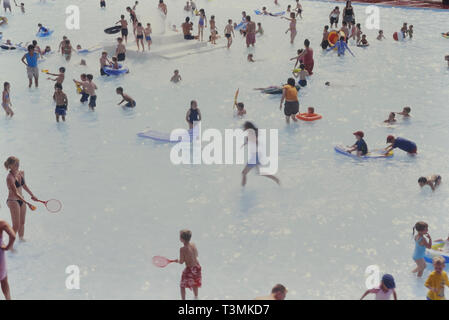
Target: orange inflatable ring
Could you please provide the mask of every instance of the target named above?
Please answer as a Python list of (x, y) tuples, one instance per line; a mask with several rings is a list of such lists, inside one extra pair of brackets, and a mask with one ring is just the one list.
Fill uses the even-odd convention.
[(296, 117), (297, 118), (304, 121), (313, 121), (321, 119), (323, 117), (319, 114), (313, 113), (314, 114), (304, 113), (299, 113), (301, 114), (297, 114)]
[(342, 36), (346, 39), (345, 33), (341, 31), (338, 34), (338, 32), (334, 30), (335, 31), (331, 31), (328, 36), (328, 41), (331, 46), (335, 45), (335, 44), (340, 38)]

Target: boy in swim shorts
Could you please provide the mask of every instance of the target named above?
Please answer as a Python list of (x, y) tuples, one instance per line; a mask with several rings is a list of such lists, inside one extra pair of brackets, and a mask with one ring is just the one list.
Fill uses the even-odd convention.
[[(293, 74), (296, 78), (300, 77), (299, 78), (298, 84), (302, 87), (308, 86), (307, 85), (306, 75), (307, 76), (309, 76), (309, 73), (305, 68), (304, 64), (300, 64), (300, 70), (295, 69), (293, 72)], [(298, 72), (295, 72), (296, 71)]]
[(148, 48), (148, 52), (150, 49), (150, 47), (152, 43), (152, 40), (151, 35), (152, 31), (151, 24), (149, 23), (147, 23), (147, 27), (144, 29), (145, 39), (147, 42)]
[(101, 57), (99, 61), (100, 61), (100, 72), (101, 76), (105, 76), (103, 75), (109, 76), (104, 72), (103, 68), (108, 65), (109, 66), (113, 65), (112, 64), (112, 63), (107, 57), (107, 52), (103, 51)]
[(227, 48), (229, 49), (232, 43), (232, 38), (235, 37), (234, 30), (234, 28), (232, 24), (232, 20), (230, 19), (229, 19), (227, 24), (224, 30), (225, 37), (227, 38)]
[(442, 179), (440, 175), (434, 174), (434, 175), (427, 177), (421, 177), (418, 179), (418, 183), (422, 189), (425, 185), (429, 185), (433, 192), (440, 184)]
[(394, 136), (390, 135), (387, 138), (387, 143), (390, 143), (390, 147), (389, 145), (385, 150), (387, 154), (390, 151), (395, 148), (398, 148), (406, 152), (410, 155), (416, 155), (417, 153), (417, 147), (415, 143), (409, 140), (399, 137), (395, 138)]
[(198, 290), (202, 285), (202, 273), (201, 267), (198, 260), (198, 251), (195, 245), (190, 242), (193, 233), (189, 230), (180, 230), (180, 240), (183, 244), (183, 248), (180, 248), (180, 257), (175, 261), (181, 264), (187, 264), (183, 272), (180, 284), (181, 292), (181, 297), (184, 301), (186, 297), (186, 287), (193, 291), (195, 300), (199, 299), (198, 298)]
[(51, 78), (47, 78), (47, 80), (56, 81), (54, 82), (58, 83), (62, 85), (62, 84), (65, 78), (65, 69), (64, 67), (60, 67), (59, 70), (60, 73), (59, 74), (55, 74), (47, 72), (48, 76), (49, 75), (57, 77), (53, 79)]
[(122, 87), (118, 87), (116, 90), (116, 92), (117, 94), (122, 96), (122, 101), (118, 103), (119, 107), (123, 102), (127, 102), (125, 106), (126, 107), (130, 108), (134, 108), (136, 105), (136, 104), (135, 100), (128, 95), (123, 92), (123, 88)]
[(65, 122), (65, 118), (67, 109), (68, 101), (66, 94), (62, 91), (62, 86), (60, 83), (56, 83), (54, 87), (55, 87), (55, 92), (53, 96), (53, 99), (56, 103), (55, 113), (56, 117), (56, 121), (59, 122), (59, 117), (61, 116), (63, 121)]
[(363, 131), (357, 131), (352, 134), (355, 135), (355, 136), (357, 140), (353, 146), (352, 145), (349, 149), (345, 150), (350, 153), (354, 151), (357, 151), (357, 156), (363, 156), (367, 154), (368, 152), (368, 148), (366, 143), (363, 138), (365, 136), (364, 135)]
[(119, 37), (117, 40), (118, 44), (116, 50), (116, 54), (118, 61), (125, 61), (126, 57), (126, 48), (124, 44), (123, 43), (123, 38)]
[(125, 41), (125, 43), (127, 43), (128, 29), (128, 24), (126, 20), (124, 15), (121, 15), (121, 19), (117, 22), (115, 23), (117, 24), (121, 23), (121, 33), (122, 37)]
[(96, 101), (97, 97), (95, 91), (97, 88), (96, 84), (92, 81), (93, 79), (93, 75), (91, 74), (87, 74), (89, 75), (86, 75), (87, 80), (81, 82), (74, 80), (74, 82), (78, 85), (82, 86), (87, 96), (90, 96), (89, 105), (90, 110), (94, 111), (94, 109), (96, 106)]

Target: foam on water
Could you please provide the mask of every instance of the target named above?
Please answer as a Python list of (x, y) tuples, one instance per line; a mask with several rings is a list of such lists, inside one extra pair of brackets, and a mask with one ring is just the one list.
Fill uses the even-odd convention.
[[(155, 58), (126, 60), (130, 75), (99, 79), (98, 53), (87, 55), (87, 67), (76, 66), (82, 57), (74, 55), (69, 63), (56, 54), (39, 67), (56, 71), (60, 65), (67, 69), (64, 87), (70, 102), (66, 123), (55, 124), (52, 83), (41, 73), (39, 89), (28, 89), (25, 68), (20, 59), (23, 52), (0, 52), (0, 82), (10, 81), (14, 116), (12, 120), (0, 118), (0, 160), (14, 154), (19, 157), (29, 186), (40, 198), (59, 198), (64, 206), (60, 215), (51, 215), (42, 210), (27, 215), (26, 243), (18, 244), (18, 254), (8, 254), (8, 272), (13, 298), (110, 299), (178, 299), (181, 268), (175, 264), (161, 270), (151, 265), (151, 256), (158, 255), (176, 257), (181, 244), (178, 239), (179, 229), (189, 228), (198, 247), (203, 270), (203, 285), (199, 296), (205, 299), (252, 298), (267, 292), (277, 282), (289, 287), (289, 299), (358, 299), (365, 290), (365, 267), (374, 264), (396, 277), (399, 299), (422, 299), (426, 292), (422, 281), (412, 277), (412, 227), (417, 220), (427, 221), (434, 239), (447, 236), (449, 200), (444, 180), (448, 175), (448, 130), (449, 72), (444, 59), (449, 41), (439, 35), (447, 29), (448, 12), (381, 8), (381, 26), (388, 40), (376, 42), (377, 31), (363, 28), (365, 6), (354, 5), (356, 15), (372, 46), (366, 49), (350, 46), (356, 56), (337, 57), (334, 53), (322, 54), (320, 46), (322, 30), (335, 3), (303, 1), (304, 19), (298, 21), (298, 35), (294, 46), (289, 45), (288, 21), (270, 17), (255, 17), (256, 22), (262, 22), (266, 35), (257, 39), (254, 65), (246, 62), (247, 48), (238, 34), (230, 51), (224, 49), (174, 60)], [(248, 116), (258, 127), (279, 129), (279, 188), (272, 181), (250, 174), (246, 188), (240, 187), (242, 165), (214, 166), (196, 165), (173, 166), (169, 160), (170, 145), (138, 138), (135, 134), (147, 127), (164, 132), (185, 126), (184, 117), (191, 99), (197, 99), (203, 116), (203, 128), (238, 128), (243, 122), (232, 117), (232, 102), (236, 88), (240, 88), (240, 101), (244, 101)], [(100, 10), (98, 2), (81, 0), (81, 30), (65, 30), (65, 8), (71, 1), (29, 3), (23, 17), (17, 9), (9, 18), (9, 26), (1, 28), (5, 38), (16, 42), (33, 40), (39, 22), (55, 31), (50, 39), (38, 39), (41, 47), (49, 44), (56, 49), (63, 35), (85, 48), (115, 37), (104, 34), (103, 30), (118, 20), (126, 5), (108, 1), (106, 10)], [(312, 105), (324, 118), (317, 122), (286, 126), (277, 98), (261, 94), (252, 88), (281, 84), (289, 77), (294, 64), (288, 61), (302, 45), (305, 38), (309, 38), (315, 51), (315, 69), (307, 87), (301, 91), (300, 110)], [(369, 148), (383, 147), (388, 134), (406, 137), (418, 143), (419, 155), (414, 159), (399, 151), (392, 160), (358, 161), (334, 153), (333, 145), (353, 143), (355, 130), (364, 130)], [(198, 1), (209, 16), (215, 14), (220, 35), (228, 18), (238, 21), (242, 10), (249, 12), (261, 6), (256, 0)], [(98, 89), (97, 110), (93, 113), (80, 103), (71, 80), (83, 72), (93, 72)], [(418, 190), (417, 177), (434, 173), (443, 175), (443, 184), (438, 191)], [(65, 267), (74, 264), (81, 268), (81, 290), (65, 290)], [(385, 127), (382, 123), (390, 111), (400, 111), (406, 105), (411, 105), (413, 119)], [(154, 3), (140, 3), (137, 12), (144, 22), (150, 21), (157, 34), (159, 19)], [(415, 26), (414, 40), (400, 43), (393, 41), (391, 35), (401, 27), (403, 20)], [(136, 109), (123, 111), (117, 104), (120, 100), (114, 91), (119, 85), (138, 102)], [(183, 1), (168, 1), (169, 21), (179, 25), (183, 18)], [(179, 69), (184, 80), (177, 86), (168, 82), (174, 69)], [(10, 221), (8, 208), (2, 203), (0, 218)], [(0, 194), (5, 200), (7, 193), (6, 185), (1, 183)]]

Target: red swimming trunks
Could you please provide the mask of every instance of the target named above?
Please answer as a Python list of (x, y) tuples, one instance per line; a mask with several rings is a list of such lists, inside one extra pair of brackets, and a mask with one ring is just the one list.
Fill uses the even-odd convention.
[(253, 33), (248, 33), (246, 36), (246, 40), (247, 46), (252, 45), (254, 45), (256, 40), (255, 34)]
[(187, 267), (185, 268), (182, 274), (182, 276), (180, 286), (182, 288), (187, 288), (191, 289), (194, 287), (201, 287), (202, 283), (201, 266), (197, 265), (199, 266)]

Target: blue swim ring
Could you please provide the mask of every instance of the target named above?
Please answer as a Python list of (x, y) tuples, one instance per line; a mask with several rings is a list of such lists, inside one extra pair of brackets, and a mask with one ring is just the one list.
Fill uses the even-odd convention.
[(103, 67), (103, 70), (106, 74), (111, 75), (115, 75), (113, 76), (124, 74), (128, 72), (129, 71), (128, 68), (124, 67), (123, 65), (119, 64), (119, 69), (114, 69), (110, 66), (107, 66)]
[(49, 30), (48, 28), (47, 32), (44, 32), (40, 31), (35, 35), (38, 37), (47, 37), (51, 35), (54, 31), (53, 30)]

